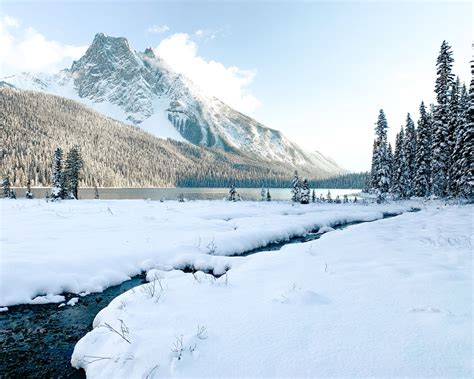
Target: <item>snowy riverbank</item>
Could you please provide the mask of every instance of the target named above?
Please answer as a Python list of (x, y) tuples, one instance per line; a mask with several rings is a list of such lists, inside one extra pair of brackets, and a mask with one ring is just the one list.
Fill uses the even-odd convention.
[(375, 220), (384, 217), (382, 212), (401, 213), (413, 206), (409, 203), (380, 205), (328, 204), (292, 205), (287, 202), (252, 202), (196, 201), (183, 203), (136, 200), (89, 200), (48, 203), (43, 200), (16, 200), (2, 199), (0, 203), (2, 216), (1, 221), (1, 267), (2, 285), (0, 291), (0, 306), (27, 303), (60, 302), (64, 299), (59, 295), (66, 292), (75, 293), (100, 292), (106, 287), (120, 283), (143, 271), (159, 267), (168, 269), (189, 266), (221, 274), (239, 260), (224, 256), (238, 254), (266, 245), (276, 240), (283, 240), (322, 227), (346, 222)]
[[(419, 212), (351, 227), (345, 230), (331, 232), (316, 241), (288, 246), (277, 253), (262, 253), (243, 258), (225, 275), (217, 280), (206, 274), (186, 274), (180, 271), (151, 271), (148, 277), (160, 279), (122, 294), (96, 316), (93, 330), (77, 343), (72, 359), (73, 366), (86, 368), (88, 377), (115, 377), (266, 376), (371, 376), (384, 377), (403, 376), (472, 377), (472, 206), (429, 207)], [(335, 212), (363, 216), (371, 208), (350, 208), (322, 206), (292, 208), (281, 204), (226, 204), (210, 207), (197, 203), (181, 208), (174, 204), (163, 214), (175, 214), (186, 209), (200, 220), (200, 224), (213, 223), (217, 243), (231, 233), (219, 217), (232, 215), (241, 232), (254, 218), (260, 223), (248, 225), (256, 232), (279, 225), (290, 233), (322, 219), (327, 224)], [(257, 242), (263, 240), (249, 233), (238, 236), (240, 240)], [(235, 240), (226, 238), (232, 246)]]

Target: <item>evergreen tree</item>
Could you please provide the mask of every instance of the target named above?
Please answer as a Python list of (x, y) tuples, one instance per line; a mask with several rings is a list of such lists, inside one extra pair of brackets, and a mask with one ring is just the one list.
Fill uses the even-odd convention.
[(348, 203), (349, 202), (347, 194), (344, 194), (343, 197), (343, 203)]
[(328, 203), (332, 203), (333, 201), (331, 195), (330, 190), (328, 190), (327, 197), (327, 201)]
[(424, 103), (422, 102), (420, 106), (420, 118), (418, 121), (417, 136), (416, 167), (414, 195), (421, 197), (426, 197), (430, 195), (431, 187), (431, 120), (429, 115), (426, 110)]
[(312, 203), (315, 203), (316, 201), (316, 194), (314, 188), (312, 191)]
[(26, 198), (28, 199), (32, 199), (33, 197), (33, 195), (31, 189), (31, 181), (28, 177), (27, 185), (27, 189), (25, 195)]
[(392, 183), (391, 185), (393, 173), (394, 158), (393, 151), (391, 143), (388, 144), (387, 153), (387, 161), (389, 173), (390, 182), (389, 189), (390, 190)]
[(271, 201), (271, 195), (269, 189), (267, 189), (266, 198), (267, 201)]
[(262, 185), (261, 192), (261, 201), (265, 201), (266, 193), (265, 189)]
[(414, 191), (414, 180), (416, 172), (416, 151), (417, 147), (415, 126), (413, 120), (408, 112), (406, 120), (406, 125), (404, 143), (404, 152), (406, 161), (407, 169), (406, 178), (407, 176), (407, 182), (406, 195), (409, 197), (413, 195)]
[(453, 82), (450, 93), (450, 108), (448, 124), (447, 146), (448, 150), (448, 159), (449, 157), (447, 168), (448, 175), (447, 176), (447, 194), (450, 196), (457, 196), (458, 192), (457, 183), (457, 175), (458, 177), (456, 161), (458, 160), (460, 151), (456, 149), (461, 146), (456, 146), (457, 138), (457, 133), (461, 131), (463, 127), (462, 111), (460, 108), (461, 86), (459, 76)]
[(459, 103), (461, 119), (460, 126), (456, 134), (455, 156), (456, 176), (456, 181), (457, 195), (462, 197), (473, 198), (474, 174), (474, 61), (471, 61), (471, 78), (469, 96), (464, 85), (462, 90)]
[(64, 188), (63, 186), (64, 182), (62, 168), (62, 149), (59, 147), (57, 147), (54, 152), (53, 158), (52, 169), (52, 180), (51, 178), (52, 184), (51, 197), (52, 201), (64, 198)]
[(305, 178), (304, 177), (300, 190), (300, 203), (303, 204), (309, 204), (310, 196), (310, 190), (307, 179)]
[(435, 90), (437, 101), (434, 111), (434, 118), (432, 148), (432, 184), (433, 192), (436, 196), (443, 197), (447, 195), (448, 183), (449, 145), (448, 137), (449, 133), (450, 107), (449, 96), (453, 81), (452, 67), (454, 60), (452, 56), (451, 48), (446, 41), (443, 41), (437, 61), (437, 76)]
[(401, 127), (400, 132), (397, 134), (396, 139), (394, 159), (394, 163), (393, 167), (394, 171), (392, 177), (392, 192), (395, 197), (402, 198), (406, 198), (408, 195), (409, 180), (408, 167), (405, 151), (405, 135), (403, 127)]
[(237, 194), (234, 183), (232, 184), (229, 190), (229, 194), (228, 199), (230, 201), (237, 201)]
[(291, 189), (292, 195), (292, 201), (295, 202), (300, 202), (301, 198), (301, 184), (298, 176), (298, 172), (296, 171), (295, 171), (294, 176), (292, 183), (292, 191)]
[(97, 199), (95, 200), (99, 199), (99, 193), (97, 185), (98, 184), (94, 184), (94, 199)]
[(391, 177), (387, 140), (387, 132), (388, 126), (385, 115), (382, 108), (379, 113), (378, 120), (376, 124), (375, 131), (376, 136), (374, 144), (372, 163), (372, 187), (374, 192), (380, 197), (384, 197), (384, 194), (388, 192), (390, 185), (390, 175)]
[(4, 198), (11, 198), (11, 187), (10, 180), (8, 176), (7, 176), (3, 179), (2, 184)]
[(83, 166), (83, 161), (81, 156), (80, 151), (78, 146), (73, 146), (70, 150), (67, 155), (65, 173), (67, 194), (69, 198), (77, 199), (78, 197), (79, 173)]

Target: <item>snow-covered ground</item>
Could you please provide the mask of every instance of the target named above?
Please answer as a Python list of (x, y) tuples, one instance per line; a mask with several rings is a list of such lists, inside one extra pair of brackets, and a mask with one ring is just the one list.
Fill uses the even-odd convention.
[(396, 204), (379, 206), (321, 204), (299, 205), (293, 206), (287, 202), (252, 202), (196, 201), (183, 203), (136, 200), (87, 200), (53, 203), (42, 200), (14, 200), (4, 199), (0, 201), (1, 213), (1, 274), (0, 307), (23, 303), (61, 302), (65, 299), (60, 294), (67, 292), (80, 294), (86, 292), (98, 292), (111, 285), (118, 284), (143, 271), (158, 267), (168, 269), (190, 265), (220, 275), (240, 259), (224, 257), (237, 254), (266, 245), (271, 242), (303, 234), (316, 228), (343, 222), (376, 220), (382, 217), (382, 212), (400, 213), (410, 208), (412, 204)]
[[(237, 259), (228, 273), (218, 279), (204, 273), (186, 274), (180, 271), (151, 270), (148, 274), (150, 283), (124, 293), (98, 314), (94, 322), (94, 329), (79, 341), (72, 356), (73, 366), (86, 368), (88, 377), (120, 378), (186, 377), (312, 376), (365, 377), (472, 377), (473, 342), (472, 337), (472, 206), (429, 206), (420, 212), (353, 226), (344, 230), (331, 231), (318, 240), (302, 244), (289, 245), (278, 252), (261, 253)], [(155, 259), (188, 252), (190, 257), (202, 257), (195, 237), (201, 233), (201, 246), (205, 246), (213, 233), (221, 254), (243, 250), (285, 233), (290, 234), (343, 218), (371, 218), (375, 209), (349, 206), (325, 206), (293, 207), (283, 204), (164, 204), (131, 203), (134, 212), (127, 212), (119, 204), (108, 202), (94, 205), (85, 203), (74, 212), (66, 204), (38, 205), (38, 212), (51, 214), (44, 226), (45, 230), (60, 224), (50, 224), (61, 214), (65, 223), (90, 215), (90, 222), (108, 220), (97, 233), (109, 233), (92, 253), (87, 250), (84, 258), (90, 261), (103, 255), (114, 270), (120, 270), (120, 261), (134, 257), (123, 245), (126, 238), (132, 245), (149, 234), (153, 249), (140, 242), (135, 265), (146, 257)], [(77, 253), (77, 247), (68, 245), (64, 254), (72, 272), (78, 261), (68, 248)], [(122, 229), (119, 217), (129, 219), (129, 231)], [(90, 248), (88, 234), (84, 241), (75, 238), (73, 242)], [(20, 243), (13, 234), (13, 242), (6, 245), (10, 252)], [(135, 239), (134, 234), (147, 223), (150, 227)], [(179, 221), (182, 240), (172, 232)], [(55, 234), (48, 231), (42, 242), (49, 241)], [(9, 217), (19, 208), (7, 206)], [(65, 240), (59, 235), (48, 247)], [(22, 230), (29, 230), (30, 223), (24, 222)], [(76, 228), (84, 234), (85, 223)], [(110, 253), (103, 253), (109, 242)], [(113, 215), (102, 209), (112, 208)], [(113, 235), (118, 239), (113, 242), (108, 239)], [(160, 245), (170, 249), (166, 254)]]

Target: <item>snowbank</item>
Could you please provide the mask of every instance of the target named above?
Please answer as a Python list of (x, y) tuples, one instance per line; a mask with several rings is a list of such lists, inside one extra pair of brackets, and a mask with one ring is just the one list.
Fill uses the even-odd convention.
[[(472, 377), (472, 206), (458, 207), (429, 207), (429, 209), (329, 233), (310, 243), (289, 245), (277, 253), (261, 253), (243, 258), (225, 275), (217, 279), (204, 273), (186, 274), (179, 271), (152, 270), (148, 276), (150, 283), (130, 290), (112, 301), (94, 320), (94, 329), (79, 341), (72, 356), (72, 365), (85, 368), (88, 377), (235, 377), (263, 376), (418, 377)], [(231, 234), (225, 222), (244, 228), (252, 212), (259, 222), (257, 230), (267, 230), (274, 226), (284, 229), (282, 212), (289, 213), (287, 228), (294, 230), (319, 219), (329, 222), (330, 218), (325, 207), (295, 208), (277, 204), (268, 206), (261, 204), (223, 205), (212, 212), (202, 204), (190, 204), (183, 208), (173, 205), (160, 216), (179, 213), (185, 209), (204, 224), (206, 218), (212, 223), (217, 242)], [(256, 237), (250, 232), (239, 237), (246, 241)], [(232, 221), (222, 221), (222, 216), (231, 216)], [(231, 237), (228, 243), (237, 244)], [(358, 208), (352, 212), (364, 212)]]
[(410, 208), (410, 204), (388, 205), (381, 206), (314, 204), (293, 206), (288, 203), (266, 202), (249, 202), (199, 201), (184, 203), (135, 200), (88, 200), (48, 203), (43, 200), (17, 200), (1, 199), (0, 203), (1, 211), (1, 273), (0, 306), (28, 303), (38, 296), (43, 296), (36, 301), (63, 301), (53, 297), (64, 293), (99, 292), (112, 285), (118, 284), (143, 271), (158, 267), (172, 268), (190, 266), (221, 274), (236, 261), (225, 256), (239, 254), (265, 245), (276, 240), (288, 239), (296, 235), (301, 235), (316, 228), (347, 222), (376, 220), (382, 217), (382, 212), (400, 213)]

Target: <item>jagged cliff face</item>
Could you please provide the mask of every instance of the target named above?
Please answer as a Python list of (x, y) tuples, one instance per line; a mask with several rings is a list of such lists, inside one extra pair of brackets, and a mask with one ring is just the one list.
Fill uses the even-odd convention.
[(317, 153), (306, 152), (277, 131), (266, 127), (253, 119), (233, 109), (218, 99), (206, 95), (187, 78), (175, 72), (150, 49), (140, 52), (133, 51), (125, 38), (110, 37), (101, 33), (96, 35), (91, 45), (82, 58), (72, 64), (71, 68), (52, 76), (44, 75), (33, 75), (26, 73), (0, 79), (4, 83), (25, 89), (37, 90), (79, 100), (109, 116), (136, 125), (156, 135), (190, 142), (197, 145), (222, 149), (255, 158), (287, 163), (297, 166), (311, 167), (315, 177), (322, 177), (345, 172), (335, 162)]

